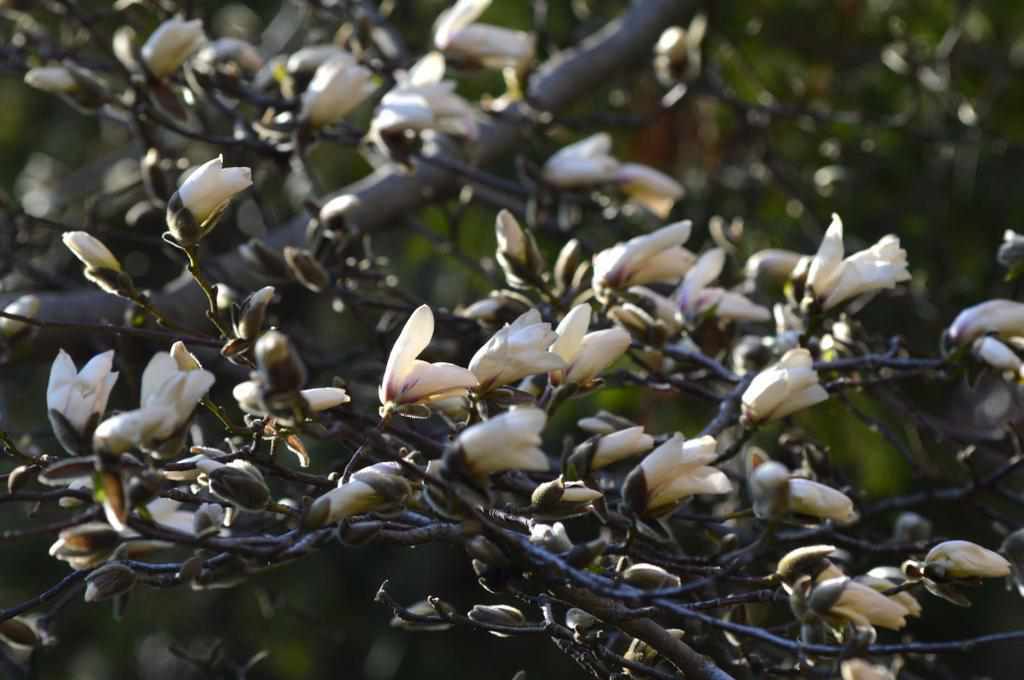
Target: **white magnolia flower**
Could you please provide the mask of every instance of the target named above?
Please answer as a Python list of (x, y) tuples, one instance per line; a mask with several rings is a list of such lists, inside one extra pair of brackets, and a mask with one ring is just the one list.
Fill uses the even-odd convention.
[(79, 373), (69, 354), (61, 349), (51, 367), (47, 390), (47, 412), (57, 412), (70, 424), (79, 435), (85, 434), (90, 421), (99, 418), (105, 411), (112, 390), (119, 373), (112, 371), (114, 355), (113, 349), (97, 355), (90, 359)]
[(448, 55), (476, 62), (488, 68), (509, 68), (522, 69), (534, 60), (536, 39), (532, 33), (476, 22), (491, 3), (491, 0), (458, 0), (455, 5), (440, 15), (434, 29), (434, 45)]
[(885, 236), (873, 246), (844, 259), (843, 224), (838, 215), (833, 214), (832, 221), (817, 253), (810, 263), (806, 284), (809, 291), (827, 310), (862, 294), (890, 288), (911, 278), (907, 268), (907, 253), (900, 247), (898, 237), (891, 235)]
[(635, 426), (604, 435), (598, 441), (590, 463), (590, 469), (595, 470), (603, 468), (625, 459), (636, 456), (651, 450), (654, 444), (654, 439), (651, 435), (645, 434), (643, 426)]
[(958, 315), (948, 329), (946, 336), (953, 344), (964, 345), (987, 333), (994, 333), (1004, 338), (1024, 335), (1024, 303), (1002, 299), (994, 299), (965, 309)]
[[(4, 313), (30, 318), (36, 318), (42, 302), (36, 295), (27, 294), (19, 297), (4, 308)], [(25, 322), (0, 316), (0, 336), (11, 338), (22, 333), (31, 327)]]
[(742, 408), (745, 419), (751, 422), (758, 422), (781, 418), (828, 399), (828, 394), (818, 381), (818, 376), (813, 367), (812, 357), (806, 349), (798, 348), (790, 350), (774, 365), (760, 372), (753, 380), (742, 396)]
[(951, 540), (936, 545), (927, 554), (923, 562), (926, 573), (934, 573), (938, 578), (949, 579), (1001, 578), (1009, 575), (1011, 566), (1008, 560), (999, 554), (974, 543), (962, 540)]
[(713, 311), (714, 317), (723, 321), (756, 322), (768, 321), (772, 319), (772, 311), (761, 305), (756, 304), (742, 294), (716, 287), (709, 287), (700, 291), (693, 303), (694, 313), (698, 316)]
[(682, 221), (664, 227), (650, 234), (636, 237), (600, 252), (593, 258), (594, 270), (592, 284), (595, 293), (600, 297), (606, 295), (607, 289), (625, 289), (631, 286), (659, 282), (675, 282), (688, 272), (695, 260), (693, 254), (682, 246), (689, 238), (692, 225), (690, 221)]
[(370, 70), (346, 57), (335, 57), (320, 65), (302, 96), (300, 117), (315, 127), (333, 124), (348, 115), (368, 98), (374, 92), (373, 74)]
[(434, 317), (430, 308), (423, 304), (413, 312), (392, 348), (379, 390), (379, 396), (382, 406), (382, 413), (388, 413), (393, 409), (409, 405), (421, 404), (428, 405), (434, 401), (451, 397), (465, 396), (470, 388), (476, 388), (479, 383), (475, 375), (469, 370), (450, 363), (430, 363), (417, 358), (428, 346), (433, 336), (434, 328)]
[(561, 149), (549, 158), (544, 165), (542, 172), (544, 180), (557, 187), (571, 189), (607, 183), (614, 181), (620, 164), (610, 153), (612, 144), (611, 137), (606, 133), (598, 133)]
[(309, 514), (311, 523), (317, 526), (335, 523), (353, 516), (375, 511), (382, 512), (390, 511), (401, 507), (412, 493), (413, 489), (409, 481), (400, 475), (401, 468), (395, 463), (379, 463), (356, 471), (347, 482), (339, 482), (337, 487), (316, 499), (310, 509)]
[(62, 240), (65, 245), (72, 253), (78, 259), (89, 269), (107, 269), (119, 272), (122, 271), (119, 261), (103, 243), (85, 231), (72, 231), (63, 233)]
[(443, 55), (437, 52), (432, 52), (423, 57), (405, 74), (397, 73), (398, 84), (382, 98), (371, 123), (371, 135), (377, 136), (408, 130), (434, 129), (449, 134), (474, 139), (478, 136), (479, 128), (474, 107), (455, 92), (456, 82), (443, 79), (446, 65)]
[(796, 513), (816, 517), (820, 519), (831, 519), (841, 524), (849, 524), (857, 520), (858, 516), (852, 500), (841, 492), (829, 486), (807, 479), (794, 477), (790, 479), (788, 493), (790, 510)]
[(814, 585), (808, 600), (811, 611), (833, 622), (842, 623), (848, 622), (858, 626), (877, 626), (893, 630), (902, 629), (906, 624), (907, 611), (902, 605), (867, 586), (846, 577), (840, 577), (825, 580)]
[(141, 48), (141, 55), (149, 70), (156, 78), (163, 78), (176, 71), (181, 64), (206, 41), (202, 23), (199, 19), (187, 21), (177, 18), (173, 18), (163, 22), (150, 36)]
[(514, 408), (509, 411), (490, 419), (468, 427), (459, 434), (456, 443), (462, 454), (465, 467), (472, 476), (483, 477), (499, 472), (509, 470), (546, 471), (550, 468), (549, 460), (541, 448), (541, 433), (546, 421), (546, 412), (536, 408)]
[(69, 69), (63, 66), (47, 66), (28, 69), (24, 77), (24, 82), (31, 87), (46, 92), (54, 94), (69, 94), (79, 89), (79, 83)]
[(619, 358), (629, 348), (631, 341), (629, 333), (620, 327), (587, 333), (589, 326), (591, 310), (588, 304), (581, 304), (573, 308), (560, 323), (556, 330), (558, 337), (549, 350), (562, 358), (567, 368), (551, 372), (551, 379), (554, 384), (570, 383), (587, 386), (602, 372)]
[(200, 401), (205, 397), (215, 380), (214, 374), (200, 367), (195, 359), (181, 343), (176, 343), (171, 352), (160, 352), (153, 355), (143, 372), (141, 382), (140, 408), (117, 415), (102, 422), (94, 434), (94, 445), (98, 450), (120, 453), (136, 446), (146, 451), (156, 451), (160, 445), (183, 431)]
[(234, 196), (253, 184), (251, 169), (247, 167), (223, 168), (223, 156), (218, 156), (208, 161), (196, 169), (187, 177), (171, 200), (171, 205), (177, 199), (192, 215), (196, 223), (203, 225), (221, 213)]
[(659, 516), (671, 510), (680, 501), (693, 495), (706, 494), (720, 495), (731, 492), (732, 486), (727, 476), (719, 470), (709, 465), (715, 459), (717, 443), (713, 437), (706, 436), (686, 441), (682, 434), (677, 433), (649, 454), (628, 476), (623, 487), (623, 496), (634, 510), (644, 516)]
[(661, 219), (666, 218), (671, 211), (676, 201), (682, 198), (685, 192), (683, 186), (673, 178), (648, 166), (635, 163), (623, 163), (618, 166), (613, 179), (628, 196), (630, 200), (645, 207)]
[(469, 364), (469, 368), (479, 381), (479, 390), (482, 392), (518, 381), (527, 376), (564, 368), (566, 364), (563, 358), (547, 349), (558, 339), (557, 333), (551, 329), (550, 324), (541, 320), (540, 313), (535, 309), (531, 309), (496, 333), (475, 353)]
[(1022, 362), (1019, 356), (1005, 344), (994, 337), (986, 336), (976, 339), (972, 346), (972, 350), (975, 356), (983, 362), (1000, 371), (1019, 372), (1022, 366)]

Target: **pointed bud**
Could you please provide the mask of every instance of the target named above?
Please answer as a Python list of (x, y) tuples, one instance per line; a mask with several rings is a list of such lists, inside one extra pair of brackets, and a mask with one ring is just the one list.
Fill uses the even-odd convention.
[(250, 341), (256, 340), (262, 332), (267, 310), (275, 295), (275, 288), (271, 286), (266, 286), (251, 294), (241, 305), (235, 325), (235, 332), (238, 337)]
[(169, 232), (181, 246), (193, 246), (213, 229), (233, 196), (252, 185), (251, 169), (246, 167), (223, 168), (223, 156), (219, 156), (206, 162), (191, 173), (168, 202), (166, 219)]
[(133, 570), (121, 563), (113, 562), (105, 565), (91, 572), (86, 578), (86, 589), (84, 597), (86, 602), (101, 602), (124, 594), (130, 591), (135, 585), (137, 578)]
[(272, 330), (264, 333), (256, 343), (255, 352), (257, 364), (262, 381), (270, 392), (277, 393), (288, 392), (300, 389), (306, 383), (306, 368), (286, 336), (281, 332)]
[(326, 289), (330, 284), (331, 279), (329, 274), (323, 266), (309, 251), (291, 246), (286, 246), (283, 251), (284, 257), (290, 271), (296, 280), (310, 291), (317, 293)]

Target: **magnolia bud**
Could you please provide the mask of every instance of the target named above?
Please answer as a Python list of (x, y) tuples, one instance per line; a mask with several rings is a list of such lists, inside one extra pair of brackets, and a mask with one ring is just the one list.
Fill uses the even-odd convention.
[(259, 337), (265, 322), (267, 310), (275, 295), (275, 288), (271, 286), (265, 286), (250, 295), (241, 305), (234, 327), (236, 335), (243, 340), (254, 341)]
[(255, 345), (255, 355), (261, 378), (269, 391), (273, 393), (291, 392), (300, 388), (306, 383), (306, 369), (287, 337), (281, 332), (272, 330), (262, 335)]
[(828, 558), (838, 549), (831, 545), (814, 545), (801, 547), (791, 551), (779, 559), (776, 568), (776, 575), (782, 583), (790, 589), (801, 577), (810, 577), (813, 582), (833, 565)]
[(454, 624), (440, 619), (438, 611), (429, 600), (423, 600), (406, 608), (406, 612), (413, 617), (434, 618), (438, 621), (427, 622), (397, 615), (392, 618), (389, 624), (392, 627), (414, 632), (439, 632), (451, 629)]
[(78, 90), (79, 85), (72, 72), (63, 66), (34, 67), (27, 71), (24, 77), (24, 82), (31, 87), (52, 94), (70, 94)]
[(1010, 572), (1010, 563), (999, 554), (974, 543), (962, 540), (952, 540), (943, 542), (933, 547), (927, 554), (921, 566), (926, 577), (937, 582), (953, 580), (985, 578), (997, 578), (1007, 576)]
[(252, 185), (251, 169), (246, 167), (223, 168), (223, 155), (208, 161), (191, 173), (168, 202), (166, 219), (169, 233), (181, 246), (192, 246), (212, 230), (228, 205), (232, 197)]
[(286, 246), (283, 251), (284, 257), (292, 274), (296, 280), (309, 290), (317, 293), (322, 291), (330, 285), (330, 275), (320, 262), (308, 251), (290, 246)]
[(530, 542), (541, 547), (554, 554), (564, 554), (573, 549), (573, 543), (569, 538), (564, 526), (560, 521), (551, 525), (536, 523), (530, 526)]
[(758, 466), (749, 474), (748, 485), (755, 515), (759, 518), (766, 519), (771, 519), (780, 517), (786, 513), (789, 503), (789, 489), (790, 473), (788, 469), (780, 463), (769, 461)]
[(89, 522), (68, 529), (62, 530), (57, 540), (50, 547), (49, 554), (58, 559), (65, 561), (75, 570), (86, 570), (95, 567), (108, 559), (120, 544), (121, 540), (119, 534), (106, 522)]
[(197, 467), (206, 473), (210, 492), (219, 498), (246, 510), (259, 511), (267, 507), (271, 501), (270, 491), (258, 469), (248, 461), (234, 460), (227, 464), (207, 460), (198, 462)]
[(201, 20), (184, 21), (175, 17), (164, 22), (154, 31), (141, 48), (141, 55), (150, 73), (157, 78), (164, 78), (172, 73), (195, 51), (206, 41)]
[[(468, 614), (468, 618), (480, 624), (507, 627), (517, 627), (525, 625), (526, 619), (522, 612), (514, 607), (506, 605), (475, 605)], [(498, 637), (508, 637), (508, 634), (496, 631), (488, 631)]]
[(677, 588), (681, 586), (681, 578), (656, 565), (644, 563), (630, 565), (622, 573), (622, 579), (629, 584), (645, 590), (657, 590), (671, 588)]
[(516, 288), (529, 288), (540, 282), (545, 266), (544, 260), (532, 235), (523, 230), (516, 218), (507, 210), (503, 210), (497, 215), (495, 231), (497, 242), (496, 258), (501, 266), (510, 285)]
[(86, 578), (86, 589), (84, 597), (86, 602), (101, 602), (124, 594), (130, 591), (135, 585), (137, 578), (134, 571), (123, 564), (114, 562), (107, 564), (90, 573)]

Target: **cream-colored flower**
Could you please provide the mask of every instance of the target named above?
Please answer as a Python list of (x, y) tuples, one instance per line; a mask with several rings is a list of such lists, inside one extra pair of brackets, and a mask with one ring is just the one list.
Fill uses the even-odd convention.
[(613, 179), (627, 195), (630, 200), (645, 207), (658, 217), (664, 219), (669, 215), (676, 201), (682, 198), (685, 192), (683, 186), (673, 178), (648, 166), (635, 163), (623, 163), (618, 166)]
[(953, 579), (1001, 578), (1010, 574), (1010, 562), (997, 553), (972, 542), (961, 540), (951, 540), (936, 545), (927, 554), (922, 564), (926, 575), (942, 580)]
[(416, 131), (430, 129), (475, 140), (478, 135), (479, 129), (476, 111), (471, 104), (455, 93), (456, 82), (444, 79), (446, 64), (443, 55), (438, 52), (432, 52), (423, 57), (405, 74), (397, 74), (398, 84), (383, 97), (373, 117), (370, 134), (375, 137), (405, 130)]
[(171, 74), (194, 52), (199, 49), (206, 40), (202, 23), (199, 19), (187, 21), (177, 18), (173, 18), (163, 22), (150, 36), (141, 48), (141, 55), (150, 72), (157, 78), (163, 78)]
[(562, 148), (548, 159), (543, 167), (542, 173), (545, 181), (557, 187), (569, 189), (584, 187), (613, 182), (621, 164), (611, 155), (611, 137), (606, 133), (598, 133), (589, 137)]
[(768, 308), (755, 304), (743, 295), (717, 287), (709, 287), (720, 275), (725, 263), (725, 251), (720, 248), (713, 248), (700, 256), (692, 267), (687, 271), (683, 280), (675, 294), (675, 299), (680, 311), (686, 319), (694, 320), (713, 310), (715, 317), (727, 321), (766, 321), (772, 318), (772, 313)]
[(465, 396), (469, 389), (479, 386), (479, 381), (470, 370), (448, 363), (430, 363), (417, 358), (427, 348), (433, 336), (434, 328), (434, 317), (430, 308), (423, 304), (413, 312), (392, 348), (379, 390), (379, 396), (382, 406), (382, 413), (412, 405), (428, 405), (433, 401), (454, 396)]
[(807, 280), (808, 291), (827, 310), (862, 294), (879, 290), (892, 288), (898, 283), (910, 280), (910, 275), (907, 269), (907, 253), (899, 246), (899, 239), (893, 235), (886, 235), (873, 246), (844, 259), (843, 223), (835, 213), (818, 252), (810, 263)]
[(798, 348), (789, 351), (774, 365), (760, 372), (753, 380), (742, 396), (742, 408), (744, 416), (749, 422), (760, 422), (781, 418), (828, 399), (828, 393), (819, 385), (817, 372), (814, 370), (812, 357), (806, 349)]
[[(875, 575), (871, 571), (870, 573), (855, 577), (855, 581), (871, 588), (879, 592), (883, 593), (897, 587), (899, 584), (887, 578)], [(903, 591), (886, 596), (897, 602), (907, 610), (908, 616), (916, 617), (920, 617), (923, 609), (919, 601), (909, 592)]]
[(333, 124), (348, 115), (368, 98), (373, 92), (375, 87), (372, 81), (373, 75), (371, 71), (347, 57), (335, 57), (321, 64), (316, 70), (313, 77), (302, 96), (300, 118), (315, 127)]
[(989, 333), (994, 333), (1004, 338), (1024, 335), (1024, 303), (1002, 299), (994, 299), (965, 309), (958, 315), (948, 329), (946, 336), (951, 343), (958, 345), (966, 345), (982, 335)]
[(715, 459), (717, 442), (713, 437), (706, 436), (686, 441), (682, 434), (677, 433), (649, 454), (629, 475), (623, 484), (623, 497), (636, 514), (655, 517), (671, 511), (679, 501), (694, 495), (705, 494), (721, 495), (732, 491), (732, 484), (724, 473), (708, 464)]
[(626, 289), (631, 286), (659, 282), (676, 282), (694, 265), (694, 255), (681, 246), (689, 239), (692, 226), (690, 221), (683, 221), (669, 225), (650, 234), (639, 236), (600, 252), (593, 258), (594, 270), (592, 284), (595, 293), (601, 298), (607, 295), (608, 290)]
[[(218, 156), (208, 161), (191, 172), (168, 203), (167, 224), (169, 230), (179, 242), (184, 244), (193, 243), (207, 233), (215, 224), (216, 219), (225, 209), (232, 198), (253, 184), (251, 169), (247, 167), (223, 168), (223, 156)], [(181, 214), (182, 208), (189, 213), (187, 217)]]
[(899, 603), (883, 595), (874, 589), (845, 577), (840, 577), (822, 581), (814, 585), (808, 600), (808, 605), (813, 612), (832, 623), (851, 623), (857, 626), (876, 626), (893, 630), (901, 630), (906, 624), (907, 610)]
[(598, 439), (590, 464), (590, 469), (595, 470), (603, 468), (625, 459), (639, 455), (651, 450), (654, 444), (654, 439), (651, 435), (645, 434), (643, 426), (635, 426), (607, 434)]
[(440, 15), (434, 30), (434, 43), (436, 48), (451, 56), (477, 63), (488, 68), (513, 68), (518, 70), (526, 67), (534, 61), (536, 38), (532, 33), (476, 22), (491, 3), (491, 0), (458, 0), (455, 5)]
[(540, 314), (536, 309), (531, 309), (513, 322), (497, 332), (473, 355), (468, 368), (479, 379), (479, 391), (483, 392), (518, 381), (527, 376), (564, 368), (567, 364), (561, 357), (548, 349), (559, 337), (551, 328), (550, 324), (542, 321)]
[(546, 412), (536, 408), (515, 408), (507, 412), (467, 428), (457, 437), (456, 446), (461, 455), (461, 464), (472, 477), (483, 477), (506, 470), (547, 471), (551, 464), (541, 448), (541, 433), (546, 421)]
[(831, 519), (841, 524), (848, 524), (856, 521), (858, 516), (852, 500), (841, 492), (827, 485), (801, 478), (791, 478), (789, 484), (789, 508), (793, 512), (823, 519)]
[(992, 336), (986, 336), (976, 339), (972, 346), (972, 352), (979, 360), (1000, 371), (1019, 372), (1022, 366), (1021, 358), (1004, 343)]
[(101, 241), (85, 231), (70, 231), (63, 234), (62, 239), (63, 243), (82, 264), (88, 269), (106, 269), (118, 272), (122, 271), (119, 261)]
[(353, 516), (370, 512), (379, 512), (390, 511), (401, 507), (412, 494), (413, 489), (409, 481), (399, 474), (400, 468), (388, 463), (370, 466), (357, 471), (347, 482), (339, 483), (338, 487), (329, 491), (315, 500), (309, 511), (307, 523), (312, 526), (322, 526), (335, 523)]
[(620, 327), (587, 333), (589, 326), (591, 310), (588, 304), (581, 304), (573, 308), (560, 323), (556, 330), (558, 337), (549, 350), (563, 359), (567, 367), (551, 373), (552, 384), (576, 384), (588, 386), (609, 366), (617, 360), (630, 347), (631, 341), (629, 333)]
[(114, 355), (113, 350), (99, 354), (90, 359), (79, 372), (70, 356), (62, 349), (52, 364), (47, 389), (47, 409), (49, 413), (57, 413), (80, 435), (85, 435), (90, 422), (95, 426), (97, 420), (105, 411), (109, 397), (119, 373), (112, 371)]

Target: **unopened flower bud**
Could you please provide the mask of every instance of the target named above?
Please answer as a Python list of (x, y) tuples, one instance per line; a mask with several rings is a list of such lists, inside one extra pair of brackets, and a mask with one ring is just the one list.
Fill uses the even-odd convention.
[(207, 460), (198, 462), (197, 467), (206, 472), (210, 492), (217, 497), (240, 508), (253, 511), (263, 510), (271, 501), (270, 491), (259, 470), (249, 462), (242, 460), (234, 460), (227, 464)]
[(677, 588), (681, 586), (681, 578), (654, 564), (640, 563), (627, 567), (622, 573), (622, 579), (629, 584), (645, 590), (657, 590), (671, 588)]
[(554, 554), (565, 554), (574, 548), (562, 522), (556, 522), (550, 525), (539, 523), (532, 524), (530, 528), (530, 542), (541, 547)]
[(903, 606), (869, 587), (844, 577), (839, 577), (826, 580), (814, 585), (807, 600), (807, 604), (811, 612), (832, 623), (849, 622), (856, 626), (877, 626), (893, 630), (902, 629), (906, 624), (907, 611)]
[(208, 161), (191, 173), (167, 203), (166, 221), (169, 233), (181, 246), (193, 246), (214, 228), (233, 196), (252, 185), (251, 169), (246, 167), (223, 168), (223, 156), (219, 156)]
[(150, 73), (157, 78), (163, 78), (171, 74), (194, 52), (206, 41), (201, 19), (187, 21), (176, 18), (172, 18), (164, 22), (154, 31), (141, 48), (141, 55)]
[(295, 279), (310, 291), (315, 292), (321, 292), (330, 285), (330, 275), (320, 262), (308, 251), (290, 246), (286, 246), (283, 251), (284, 256), (290, 270)]
[(772, 519), (780, 517), (786, 513), (789, 505), (790, 471), (782, 464), (772, 461), (768, 461), (756, 467), (750, 474), (748, 485), (755, 515), (759, 518), (766, 519)]
[(813, 545), (800, 547), (790, 551), (779, 560), (776, 567), (776, 575), (788, 590), (802, 577), (810, 577), (812, 581), (817, 581), (821, 575), (833, 568), (832, 561), (828, 558), (838, 549), (833, 545)]
[(262, 332), (267, 310), (275, 295), (275, 288), (271, 286), (266, 286), (251, 294), (241, 305), (234, 328), (237, 336), (245, 340), (252, 341), (256, 340)]
[(281, 332), (273, 330), (263, 334), (255, 344), (255, 355), (260, 375), (268, 390), (275, 393), (288, 392), (299, 389), (306, 383), (306, 368), (286, 336)]
[[(526, 618), (520, 610), (508, 605), (475, 605), (468, 614), (468, 618), (480, 624), (507, 627), (518, 627), (526, 624)], [(498, 637), (508, 637), (508, 634), (498, 631), (488, 631)]]
[(933, 547), (927, 554), (922, 563), (923, 572), (926, 577), (937, 582), (966, 579), (991, 578), (999, 578), (1009, 575), (1011, 565), (1004, 557), (993, 551), (971, 542), (962, 540), (953, 540), (943, 542)]
[(89, 522), (68, 529), (62, 530), (57, 540), (50, 546), (49, 555), (67, 562), (74, 570), (89, 570), (107, 560), (121, 543), (120, 535), (106, 522)]
[(497, 215), (495, 231), (497, 242), (496, 257), (504, 272), (509, 285), (515, 288), (528, 288), (540, 283), (545, 267), (545, 263), (533, 236), (524, 230), (509, 210), (503, 210)]
[(24, 77), (24, 82), (31, 87), (52, 94), (70, 94), (78, 90), (79, 84), (71, 71), (63, 66), (48, 66), (28, 69)]
[(86, 602), (101, 602), (127, 593), (134, 587), (137, 580), (135, 572), (124, 564), (115, 562), (106, 564), (90, 573), (86, 578), (86, 589), (84, 597)]

